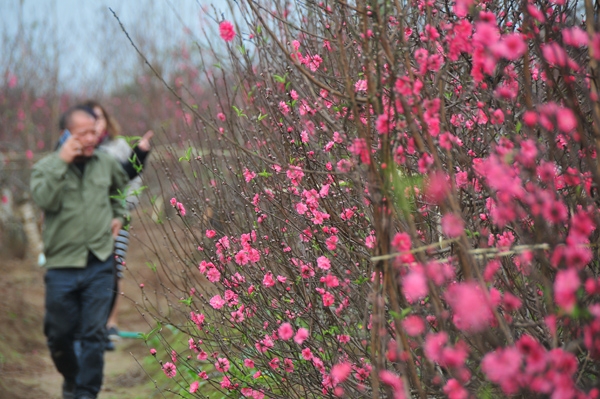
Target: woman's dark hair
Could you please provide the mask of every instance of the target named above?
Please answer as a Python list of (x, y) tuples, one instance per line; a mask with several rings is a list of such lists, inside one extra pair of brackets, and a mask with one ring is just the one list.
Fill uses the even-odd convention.
[[(101, 104), (94, 100), (87, 100), (81, 105), (89, 107), (93, 112), (94, 108), (99, 108), (102, 112), (106, 121), (107, 126), (106, 130), (110, 139), (115, 139), (121, 132), (120, 126), (116, 120), (110, 116), (106, 110)], [(95, 116), (98, 117), (98, 115)]]

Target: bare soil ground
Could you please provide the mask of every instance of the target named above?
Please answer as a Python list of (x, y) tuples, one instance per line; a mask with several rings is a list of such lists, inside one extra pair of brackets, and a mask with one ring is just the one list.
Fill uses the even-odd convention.
[[(20, 399), (31, 398), (60, 399), (62, 377), (55, 369), (50, 358), (42, 328), (44, 308), (44, 269), (39, 268), (34, 260), (14, 260), (0, 259), (0, 399)], [(106, 352), (105, 359), (104, 385), (98, 399), (142, 399), (164, 397), (156, 389), (150, 378), (140, 365), (148, 354), (148, 349), (142, 340), (134, 339), (122, 339), (114, 352)], [(127, 271), (121, 285), (121, 291), (129, 298), (121, 297), (119, 307), (119, 328), (124, 331), (139, 331), (147, 333), (151, 328), (132, 303), (141, 297), (138, 282), (153, 278), (152, 273), (146, 265), (147, 257), (140, 242), (133, 238), (130, 244), (127, 260)], [(138, 232), (134, 221), (133, 231), (139, 234), (139, 239), (144, 240), (145, 231)]]

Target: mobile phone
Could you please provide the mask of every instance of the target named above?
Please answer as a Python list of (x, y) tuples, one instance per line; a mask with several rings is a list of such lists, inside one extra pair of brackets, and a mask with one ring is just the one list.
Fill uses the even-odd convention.
[(60, 148), (66, 141), (71, 135), (70, 131), (67, 129), (65, 129), (59, 139), (57, 146), (57, 148)]

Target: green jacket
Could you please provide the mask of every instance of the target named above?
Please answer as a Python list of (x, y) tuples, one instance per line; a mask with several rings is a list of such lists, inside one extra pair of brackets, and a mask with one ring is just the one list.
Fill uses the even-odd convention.
[(129, 179), (122, 167), (111, 155), (97, 150), (94, 154), (86, 163), (83, 175), (75, 165), (64, 162), (56, 152), (44, 157), (34, 165), (31, 176), (30, 185), (33, 200), (45, 212), (43, 235), (47, 268), (83, 267), (87, 265), (88, 253), (92, 252), (97, 258), (103, 261), (112, 255), (114, 243), (111, 230), (111, 220), (118, 217), (123, 222), (128, 213), (124, 199), (110, 198), (124, 192)]

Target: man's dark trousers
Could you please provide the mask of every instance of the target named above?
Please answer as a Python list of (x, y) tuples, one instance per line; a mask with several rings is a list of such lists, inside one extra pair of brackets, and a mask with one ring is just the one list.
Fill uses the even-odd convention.
[[(105, 324), (108, 317), (114, 286), (114, 261), (112, 257), (103, 262), (90, 254), (86, 268), (65, 268), (49, 269), (45, 275), (46, 293), (46, 313), (44, 323), (44, 329), (51, 355), (57, 369), (67, 381), (76, 383), (76, 395), (86, 394), (96, 397), (101, 388), (104, 362), (105, 336)], [(81, 341), (81, 352), (77, 356), (73, 345), (76, 338)]]

